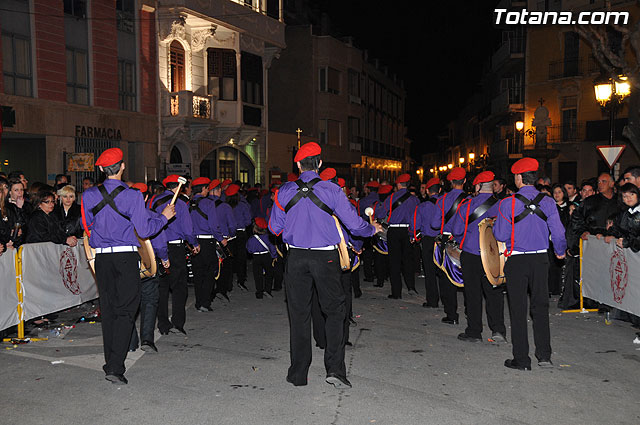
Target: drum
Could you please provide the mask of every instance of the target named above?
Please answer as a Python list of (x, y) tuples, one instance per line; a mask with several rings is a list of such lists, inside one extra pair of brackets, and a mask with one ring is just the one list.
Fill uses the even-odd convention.
[(388, 248), (387, 241), (381, 237), (377, 236), (376, 234), (373, 239), (373, 246), (374, 250), (383, 255), (388, 255)]
[(352, 257), (351, 264), (351, 269), (350, 269), (352, 272), (356, 270), (360, 265), (360, 259), (359, 255), (353, 252), (351, 253)]
[(503, 253), (506, 249), (505, 243), (496, 241), (495, 237), (492, 231), (495, 219), (491, 218), (486, 218), (478, 224), (479, 230), (479, 242), (483, 267), (488, 280), (494, 287), (503, 284), (506, 280), (504, 274), (504, 267), (506, 259)]
[[(140, 278), (144, 280), (155, 277), (157, 270), (156, 258), (150, 240), (140, 238), (136, 232), (136, 236), (140, 245), (137, 249), (141, 259), (140, 264)], [(84, 234), (84, 243), (83, 243), (88, 262), (91, 270), (95, 277), (95, 249), (89, 245), (89, 238), (86, 232)]]
[(435, 264), (443, 271), (452, 284), (459, 287), (463, 287), (464, 285), (460, 260), (461, 251), (456, 241), (449, 237), (449, 239), (438, 238), (434, 244), (434, 255), (433, 259)]

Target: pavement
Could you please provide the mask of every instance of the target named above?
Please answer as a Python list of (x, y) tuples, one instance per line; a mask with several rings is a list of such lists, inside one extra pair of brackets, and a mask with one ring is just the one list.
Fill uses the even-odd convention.
[[(184, 334), (156, 335), (159, 353), (130, 352), (127, 361), (128, 385), (116, 385), (104, 380), (100, 322), (72, 323), (90, 309), (85, 305), (59, 314), (56, 322), (62, 333), (41, 330), (40, 337), (49, 334), (49, 340), (17, 345), (4, 343), (0, 351), (0, 374), (4, 383), (0, 388), (0, 423), (7, 424), (428, 424), (639, 424), (640, 346), (632, 343), (636, 331), (628, 323), (615, 321), (607, 326), (601, 314), (563, 314), (555, 307), (550, 308), (554, 368), (541, 370), (534, 361), (532, 371), (516, 371), (503, 367), (504, 360), (511, 357), (511, 344), (493, 345), (486, 340), (476, 343), (458, 341), (456, 335), (464, 330), (464, 314), (460, 325), (441, 324), (442, 309), (424, 309), (421, 298), (404, 293), (402, 300), (388, 300), (389, 286), (375, 288), (363, 281), (363, 296), (353, 301), (356, 325), (350, 328), (353, 347), (347, 347), (345, 360), (352, 389), (339, 390), (326, 383), (322, 350), (314, 348), (308, 386), (294, 387), (285, 381), (289, 360), (288, 322), (283, 292), (274, 293), (274, 298), (256, 299), (253, 292), (232, 291), (230, 302), (215, 300), (213, 312), (195, 312), (191, 287)], [(255, 288), (250, 277), (248, 288)]]

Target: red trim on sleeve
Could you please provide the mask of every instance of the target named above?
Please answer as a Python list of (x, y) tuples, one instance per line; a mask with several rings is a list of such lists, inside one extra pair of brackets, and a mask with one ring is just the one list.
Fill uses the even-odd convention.
[(418, 207), (417, 205), (414, 211), (414, 215), (413, 222), (414, 227), (413, 236), (415, 240), (416, 238), (416, 219)]
[(90, 232), (89, 227), (91, 226), (87, 226), (85, 212), (83, 200), (83, 197), (81, 200), (81, 208), (82, 224), (85, 231), (90, 238)]
[(274, 198), (274, 202), (277, 206), (279, 208), (283, 211), (285, 211), (283, 207), (281, 205), (278, 200), (278, 191), (276, 191), (275, 194)]

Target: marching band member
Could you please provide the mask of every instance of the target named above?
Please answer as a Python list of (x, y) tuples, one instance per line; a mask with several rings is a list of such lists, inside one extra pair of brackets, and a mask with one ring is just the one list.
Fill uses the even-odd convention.
[[(548, 261), (549, 233), (558, 259), (564, 258), (566, 249), (565, 230), (561, 223), (554, 200), (535, 189), (534, 185), (537, 179), (538, 161), (532, 158), (522, 158), (513, 164), (511, 171), (515, 176), (515, 185), (519, 189), (517, 193), (500, 201), (498, 214), (493, 229), (496, 240), (506, 242), (508, 260), (504, 266), (511, 319), (511, 338), (513, 346), (513, 359), (507, 359), (504, 364), (509, 368), (521, 370), (531, 370), (527, 332), (527, 315), (530, 310), (533, 324), (536, 357), (540, 367), (552, 367), (549, 323), (548, 282)], [(530, 309), (527, 308), (528, 291), (531, 295)]]
[(191, 184), (193, 197), (189, 204), (189, 208), (193, 224), (193, 228), (200, 246), (200, 253), (192, 258), (193, 267), (195, 300), (195, 310), (202, 312), (213, 311), (211, 305), (214, 277), (218, 271), (218, 261), (216, 251), (216, 243), (224, 240), (221, 231), (214, 201), (207, 197), (210, 180), (205, 177), (200, 177), (193, 180)]
[(401, 174), (396, 181), (397, 191), (390, 195), (376, 210), (376, 218), (385, 219), (389, 225), (387, 237), (391, 287), (391, 293), (387, 298), (400, 300), (402, 291), (402, 274), (409, 293), (417, 294), (415, 286), (415, 280), (413, 262), (413, 254), (411, 248), (409, 236), (409, 228), (413, 223), (413, 215), (419, 202), (417, 197), (406, 191), (411, 178), (409, 174)]
[[(225, 240), (227, 241), (227, 245), (232, 252), (234, 248), (233, 243), (236, 236), (236, 229), (237, 227), (231, 206), (220, 199), (222, 192), (221, 184), (219, 180), (213, 180), (209, 186), (211, 190), (209, 197), (214, 201), (221, 231)], [(233, 289), (232, 285), (233, 281), (233, 257), (229, 256), (223, 260), (220, 275), (216, 283), (216, 287), (215, 292), (222, 294), (228, 301), (228, 293)]]
[(236, 229), (236, 239), (232, 242), (233, 266), (232, 271), (237, 275), (237, 284), (241, 289), (248, 290), (246, 286), (247, 274), (247, 253), (246, 248), (247, 236), (246, 229), (251, 223), (251, 217), (250, 208), (239, 191), (240, 186), (236, 184), (230, 184), (225, 191), (226, 202), (231, 207)]
[[(376, 278), (376, 283), (372, 286), (377, 287), (383, 287), (385, 281), (389, 276), (389, 264), (388, 247), (385, 252), (375, 245), (374, 249), (374, 267)], [(381, 207), (382, 203), (389, 197), (393, 190), (393, 186), (386, 184), (381, 184), (378, 191), (380, 201), (374, 203), (373, 208), (374, 212), (372, 217), (376, 217), (376, 210)], [(375, 244), (372, 237), (372, 246)]]
[(339, 187), (331, 183), (322, 181), (317, 173), (322, 163), (320, 156), (322, 148), (316, 143), (310, 142), (301, 147), (293, 158), (302, 173), (297, 181), (285, 183), (276, 194), (268, 228), (276, 235), (282, 234), (284, 242), (288, 244), (290, 249), (285, 272), (285, 280), (290, 327), (291, 364), (286, 380), (296, 386), (306, 385), (309, 367), (311, 363), (310, 303), (315, 283), (320, 305), (327, 317), (325, 331), (327, 342), (324, 355), (326, 372), (326, 382), (338, 388), (352, 387), (347, 379), (344, 358), (344, 343), (345, 298), (340, 281), (340, 262), (337, 248), (340, 238), (332, 213), (355, 235), (369, 237), (382, 228), (379, 224), (371, 225), (363, 221), (353, 209)]
[(453, 219), (453, 235), (459, 242), (461, 253), (460, 258), (464, 283), (464, 289), (467, 324), (466, 330), (458, 335), (458, 339), (471, 342), (480, 342), (482, 337), (482, 300), (484, 295), (486, 302), (486, 311), (488, 325), (492, 332), (491, 342), (500, 343), (506, 342), (506, 328), (504, 322), (504, 297), (501, 287), (492, 287), (485, 275), (480, 254), (478, 225), (484, 218), (496, 216), (498, 211), (498, 199), (493, 195), (492, 184), (494, 173), (490, 171), (485, 171), (478, 174), (473, 182), (477, 196), (469, 198), (461, 205)]
[[(364, 271), (364, 282), (374, 282), (375, 275), (374, 266), (374, 257), (372, 245), (372, 242), (369, 237), (368, 239), (364, 241), (364, 248), (361, 256), (362, 262), (362, 267)], [(380, 200), (378, 193), (378, 190), (380, 186), (377, 181), (371, 181), (366, 184), (364, 190), (367, 195), (359, 200), (360, 213), (363, 220), (367, 221), (369, 220), (364, 211), (369, 207), (373, 207), (374, 204)]]
[(139, 192), (129, 189), (121, 180), (125, 167), (123, 160), (123, 152), (116, 147), (104, 151), (99, 157), (95, 164), (108, 176), (102, 185), (87, 189), (84, 193), (82, 201), (82, 216), (83, 226), (90, 238), (89, 243), (96, 251), (95, 267), (96, 279), (100, 288), (100, 296), (105, 364), (103, 368), (107, 380), (117, 384), (128, 384), (125, 374), (125, 361), (132, 333), (135, 315), (140, 303), (140, 283), (139, 256), (137, 250), (139, 244), (134, 229), (142, 239), (151, 236), (159, 232), (175, 214), (175, 207), (168, 205), (162, 210), (162, 214), (152, 214), (145, 209), (143, 198)]
[(423, 304), (423, 307), (437, 308), (438, 306), (440, 297), (436, 275), (437, 268), (433, 260), (435, 237), (440, 233), (431, 227), (431, 222), (436, 210), (436, 206), (441, 187), (441, 183), (438, 177), (433, 177), (425, 184), (426, 200), (417, 206), (414, 216), (414, 233), (413, 238), (417, 238), (417, 233), (420, 232), (422, 236), (420, 243), (422, 244), (422, 259), (425, 272), (425, 294), (426, 300)]
[[(192, 248), (192, 253), (197, 254), (200, 249), (194, 230), (193, 224), (187, 203), (178, 198), (175, 205), (176, 218), (168, 223), (164, 230), (168, 244), (168, 252), (170, 264), (170, 272), (160, 278), (159, 288), (160, 296), (158, 310), (158, 328), (161, 334), (166, 335), (173, 329), (185, 334), (184, 326), (186, 319), (185, 307), (188, 294), (187, 283), (187, 270), (184, 244), (188, 243)], [(166, 188), (166, 192), (151, 199), (151, 209), (157, 211), (170, 203), (179, 186), (178, 175), (169, 175), (162, 181)], [(172, 315), (169, 319), (168, 308), (169, 291), (171, 292), (172, 304)]]
[[(465, 199), (466, 195), (462, 189), (466, 180), (466, 172), (464, 168), (460, 167), (456, 167), (451, 170), (447, 176), (447, 180), (451, 182), (453, 189), (437, 200), (435, 212), (431, 222), (431, 227), (438, 230), (440, 235), (451, 235), (452, 231), (452, 220), (461, 202)], [(443, 304), (445, 315), (442, 319), (442, 323), (453, 324), (458, 324), (457, 302), (457, 287), (452, 284), (441, 270), (437, 270), (437, 274), (440, 293), (440, 298)]]
[(269, 240), (269, 234), (267, 230), (267, 223), (265, 219), (257, 216), (253, 228), (253, 235), (246, 241), (246, 250), (251, 253), (253, 258), (252, 263), (256, 289), (255, 295), (257, 299), (262, 299), (265, 293), (271, 298), (273, 275), (273, 264), (277, 256), (277, 252), (275, 247)]

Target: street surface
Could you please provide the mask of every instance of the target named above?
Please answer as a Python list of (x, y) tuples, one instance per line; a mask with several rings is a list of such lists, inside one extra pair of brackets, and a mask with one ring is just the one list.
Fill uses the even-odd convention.
[[(294, 387), (285, 381), (289, 358), (289, 331), (283, 292), (275, 293), (275, 298), (257, 300), (252, 292), (240, 292), (237, 287), (231, 294), (231, 302), (215, 300), (213, 312), (201, 313), (194, 310), (192, 287), (188, 302), (186, 336), (181, 334), (157, 335), (158, 354), (135, 351), (127, 359), (129, 385), (118, 386), (104, 380), (100, 323), (83, 322), (46, 341), (14, 346), (4, 343), (0, 352), (0, 373), (2, 377), (0, 423), (25, 425), (34, 424), (416, 424), (639, 424), (640, 346), (632, 343), (636, 331), (627, 323), (615, 321), (607, 327), (601, 314), (561, 314), (552, 301), (551, 324), (554, 369), (539, 369), (532, 354), (533, 370), (527, 373), (504, 368), (503, 361), (511, 356), (511, 344), (496, 346), (485, 341), (490, 334), (485, 328), (484, 343), (460, 342), (455, 336), (464, 330), (464, 322), (456, 326), (441, 323), (442, 309), (424, 309), (422, 299), (403, 294), (403, 300), (388, 300), (389, 282), (382, 288), (373, 288), (370, 283), (363, 283), (364, 296), (354, 301), (355, 327), (350, 327), (353, 346), (346, 349), (346, 366), (353, 389), (338, 391), (324, 381), (323, 352), (316, 347), (307, 387)], [(59, 315), (58, 322), (75, 320), (82, 315), (81, 307)], [(424, 295), (423, 279), (418, 279), (418, 287)], [(251, 277), (247, 285), (254, 290)]]

